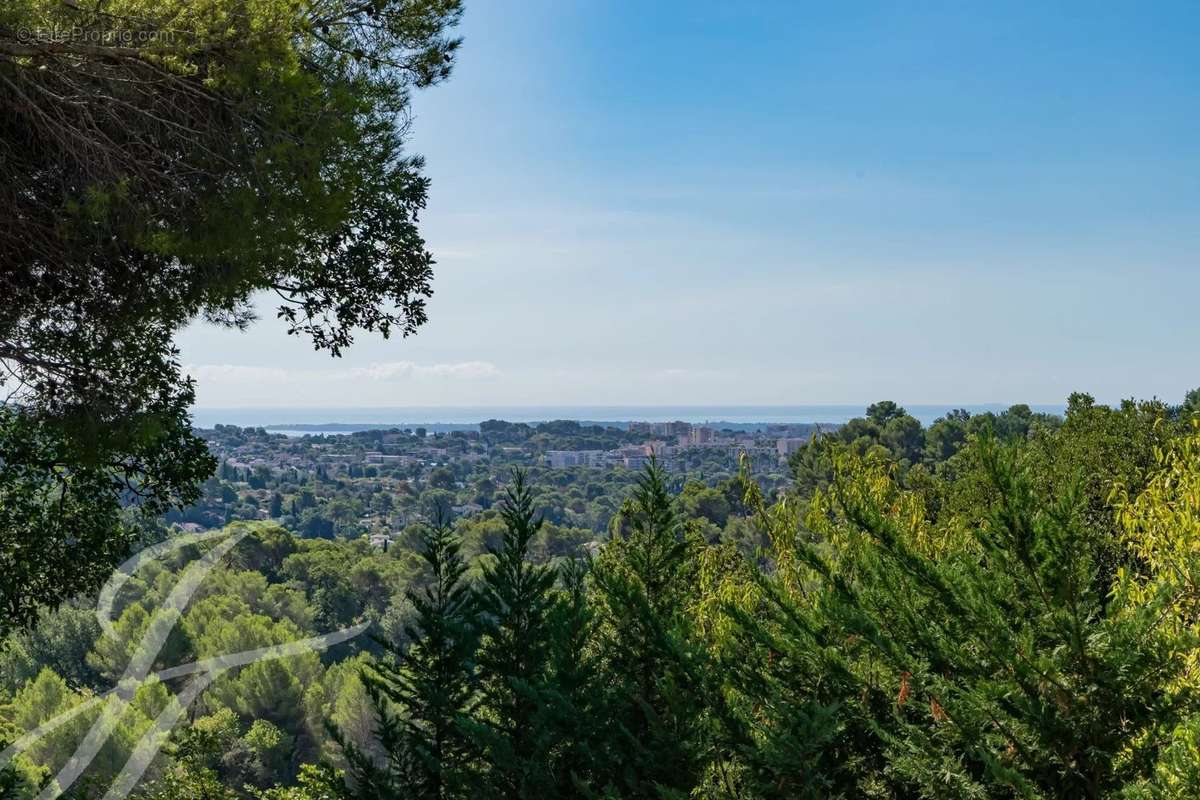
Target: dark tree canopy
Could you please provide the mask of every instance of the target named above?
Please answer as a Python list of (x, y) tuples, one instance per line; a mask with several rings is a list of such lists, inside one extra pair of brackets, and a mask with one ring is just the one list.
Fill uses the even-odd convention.
[(89, 585), (126, 549), (130, 533), (117, 533), (119, 510), (136, 499), (151, 511), (188, 500), (213, 464), (190, 430), (191, 385), (180, 369), (172, 342), (175, 331), (197, 317), (240, 327), (253, 321), (252, 296), (269, 291), (291, 333), (309, 336), (316, 348), (339, 354), (360, 330), (411, 335), (424, 321), (434, 262), (416, 225), (429, 189), (420, 158), (404, 152), (410, 91), (447, 78), (458, 42), (446, 33), (460, 19), (460, 0), (114, 0), (104, 3), (16, 0), (0, 7), (0, 319), (0, 535), (5, 577), (0, 602), (6, 623), (28, 618), (29, 609)]

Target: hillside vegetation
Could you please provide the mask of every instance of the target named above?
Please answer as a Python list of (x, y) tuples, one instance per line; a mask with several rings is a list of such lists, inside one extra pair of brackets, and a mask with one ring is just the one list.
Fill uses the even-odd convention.
[[(1200, 431), (1191, 404), (1129, 403), (1111, 409), (1076, 394), (1062, 419), (1013, 412), (981, 421), (959, 414), (910, 432), (903, 409), (887, 403), (793, 456), (794, 485), (766, 493), (748, 468), (737, 482), (739, 497), (720, 529), (693, 499), (703, 487), (673, 493), (657, 465), (647, 468), (616, 513), (597, 551), (551, 547), (526, 474), (514, 471), (491, 511), (450, 524), (415, 523), (400, 544), (383, 553), (362, 539), (304, 540), (271, 523), (249, 523), (251, 532), (204, 582), (160, 655), (155, 668), (300, 639), (368, 620), (375, 634), (317, 653), (250, 665), (222, 676), (200, 698), (156, 760), (138, 792), (145, 798), (520, 797), (1080, 797), (1185, 798), (1200, 792), (1200, 706), (1196, 651), (1200, 567)], [(118, 595), (116, 637), (100, 634), (91, 597), (45, 612), (32, 629), (9, 636), (0, 659), (0, 722), (10, 738), (114, 685), (154, 611), (202, 546), (143, 567)], [(74, 796), (100, 796), (174, 687), (144, 685)], [(29, 796), (71, 755), (88, 720), (85, 715), (20, 758), (7, 778), (14, 796)]]

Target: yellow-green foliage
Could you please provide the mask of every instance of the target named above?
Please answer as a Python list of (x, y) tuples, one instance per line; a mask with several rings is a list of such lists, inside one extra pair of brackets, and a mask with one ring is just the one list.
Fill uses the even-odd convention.
[[(1157, 620), (1158, 629), (1152, 632), (1185, 663), (1180, 674), (1166, 690), (1194, 695), (1200, 688), (1200, 501), (1200, 424), (1193, 423), (1192, 432), (1155, 451), (1160, 468), (1140, 494), (1132, 498), (1122, 486), (1113, 491), (1119, 519), (1126, 543), (1137, 557), (1137, 566), (1119, 570), (1115, 595), (1131, 610), (1153, 603), (1164, 610)], [(1188, 715), (1171, 731), (1157, 761), (1153, 779), (1130, 790), (1130, 796), (1181, 799), (1200, 796), (1200, 712)]]
[(732, 636), (735, 625), (729, 614), (730, 609), (753, 615), (762, 602), (762, 591), (755, 578), (753, 569), (732, 544), (726, 544), (694, 548), (697, 566), (696, 591), (689, 610), (696, 627), (696, 631), (709, 644), (715, 655), (737, 656), (739, 644)]
[[(354, 598), (346, 613), (381, 615), (390, 605), (390, 593), (404, 586), (412, 574), (405, 561), (352, 542), (303, 542), (269, 524), (236, 522), (228, 531), (250, 533), (203, 581), (153, 664), (157, 670), (196, 660), (294, 642), (325, 632), (305, 589)], [(185, 785), (209, 786), (210, 778), (195, 769), (266, 769), (275, 776), (292, 776), (296, 752), (307, 758), (334, 758), (339, 754), (326, 739), (325, 723), (329, 718), (343, 723), (354, 741), (370, 747), (374, 726), (357, 672), (368, 659), (364, 654), (326, 669), (317, 653), (307, 652), (285, 658), (255, 663), (224, 673), (193, 703), (188, 722), (175, 727), (176, 740), (161, 752), (148, 778), (159, 781), (165, 798)], [(79, 689), (47, 667), (8, 683), (11, 698), (0, 694), (0, 742), (10, 742), (116, 684), (140, 647), (144, 635), (183, 571), (212, 545), (190, 545), (142, 565), (116, 596), (114, 635), (96, 637), (85, 659), (97, 680), (93, 688)], [(104, 786), (126, 763), (133, 748), (179, 684), (165, 685), (152, 679), (142, 687), (85, 777)], [(98, 712), (98, 707), (67, 723), (15, 762), (20, 786), (33, 787), (56, 774), (79, 745)], [(217, 748), (215, 759), (185, 757), (201, 739), (229, 745)], [(279, 571), (290, 558), (302, 579), (282, 583)], [(241, 569), (248, 561), (273, 574), (276, 582), (268, 581), (263, 572)], [(218, 759), (233, 746), (240, 748), (230, 765)], [(241, 772), (220, 775), (236, 782)], [(28, 658), (16, 660), (24, 670)]]
[[(9, 740), (26, 733), (93, 698), (92, 692), (73, 690), (49, 668), (42, 670), (36, 678), (17, 691), (11, 703), (0, 706), (0, 731)], [(108, 782), (121, 771), (139, 740), (149, 729), (153, 721), (166, 706), (170, 696), (165, 686), (151, 679), (140, 687), (129, 705), (125, 707), (118, 718), (111, 737), (103, 745), (86, 774), (102, 782)], [(102, 704), (96, 704), (93, 708), (82, 713), (32, 746), (18, 763), (27, 769), (32, 763), (41, 767), (37, 774), (50, 777), (65, 765), (89, 729), (100, 716)]]
[(1193, 649), (1200, 634), (1200, 427), (1156, 453), (1161, 468), (1138, 497), (1130, 498), (1121, 487), (1114, 492), (1125, 541), (1138, 557), (1140, 568), (1120, 570), (1119, 589), (1124, 598), (1132, 604), (1143, 604), (1163, 595), (1170, 596), (1170, 610), (1161, 623), (1177, 636), (1190, 661), (1189, 680), (1197, 680), (1200, 663)]
[[(862, 455), (846, 449), (835, 454), (833, 460), (836, 479), (829, 489), (816, 489), (803, 517), (804, 526), (823, 543), (831, 563), (847, 568), (870, 542), (860, 527), (849, 523), (843, 512), (844, 508), (868, 509), (885, 517), (910, 550), (924, 557), (935, 559), (971, 546), (967, 533), (955, 517), (939, 522), (932, 518), (925, 490), (907, 488), (898, 482), (896, 463), (872, 453)], [(778, 540), (775, 547), (791, 549), (790, 542)], [(779, 557), (786, 564), (792, 557), (781, 551)]]

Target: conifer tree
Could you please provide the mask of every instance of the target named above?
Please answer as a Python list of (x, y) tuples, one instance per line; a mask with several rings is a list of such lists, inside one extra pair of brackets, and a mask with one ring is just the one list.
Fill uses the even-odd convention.
[(588, 582), (590, 560), (568, 560), (558, 570), (559, 588), (549, 621), (551, 632), (549, 691), (545, 695), (544, 720), (558, 744), (552, 755), (551, 767), (554, 783), (547, 795), (564, 798), (601, 795), (609, 787), (603, 784), (612, 735), (609, 708), (605, 698), (606, 676), (596, 642), (597, 617)]
[(512, 484), (508, 487), (499, 513), (506, 527), (500, 547), (491, 550), (491, 558), (484, 566), (478, 596), (482, 637), (478, 660), (482, 693), (481, 712), (471, 730), (486, 764), (483, 778), (486, 796), (509, 798), (544, 797), (555, 782), (549, 766), (557, 738), (547, 724), (546, 708), (552, 645), (551, 615), (554, 604), (555, 571), (547, 565), (534, 565), (529, 559), (530, 545), (542, 527), (542, 519), (536, 515), (532, 492), (522, 471), (514, 471)]
[(888, 776), (878, 727), (893, 716), (892, 697), (866, 685), (856, 670), (859, 650), (840, 628), (830, 625), (821, 605), (820, 585), (796, 552), (811, 544), (802, 529), (801, 504), (788, 499), (769, 506), (746, 464), (740, 478), (745, 504), (771, 545), (760, 562), (710, 548), (701, 569), (703, 586), (698, 615), (710, 647), (726, 708), (719, 717), (721, 741), (731, 766), (723, 768), (723, 780), (734, 787), (727, 795), (765, 798), (892, 797), (895, 786)]
[(893, 786), (925, 796), (1110, 797), (1147, 771), (1156, 727), (1177, 714), (1179, 699), (1160, 690), (1178, 667), (1155, 631), (1166, 609), (1158, 597), (1139, 609), (1108, 602), (1111, 589), (1096, 579), (1108, 543), (1086, 525), (1082, 488), (1065, 486), (1060, 494), (1048, 494), (1023, 470), (1017, 451), (984, 438), (974, 446), (992, 491), (975, 522), (929, 526), (907, 492), (897, 492), (885, 470), (848, 458), (841, 461), (834, 492), (840, 523), (827, 524), (810, 515), (831, 548), (795, 538), (796, 553), (816, 578), (823, 635), (841, 637), (842, 662), (860, 680), (865, 704), (891, 694), (891, 714), (879, 703), (867, 708), (883, 745)]
[(362, 677), (377, 716), (379, 742), (382, 758), (350, 744), (335, 728), (332, 732), (347, 754), (355, 797), (365, 800), (387, 800), (394, 798), (441, 800), (463, 796), (469, 781), (469, 746), (461, 724), (476, 702), (474, 659), (478, 641), (474, 595), (464, 577), (466, 570), (458, 539), (447, 525), (440, 523), (421, 532), (421, 548), (428, 574), (424, 587), (405, 591), (415, 613), (415, 620), (403, 629), (409, 646), (383, 642), (392, 659), (381, 660)]
[(690, 578), (689, 550), (660, 466), (653, 461), (639, 479), (623, 525), (614, 525), (614, 530), (628, 529), (627, 537), (611, 541), (594, 569), (597, 600), (603, 618), (600, 640), (609, 681), (606, 700), (612, 719), (612, 751), (601, 783), (613, 785), (623, 797), (656, 797), (688, 793), (697, 783), (702, 761), (696, 744), (703, 708), (695, 675), (686, 670), (687, 628), (684, 612)]

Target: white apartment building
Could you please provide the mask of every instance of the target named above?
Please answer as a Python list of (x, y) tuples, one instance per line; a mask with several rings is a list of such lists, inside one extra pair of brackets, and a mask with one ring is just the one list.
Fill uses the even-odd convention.
[(589, 450), (585, 451), (547, 451), (545, 457), (547, 466), (554, 468), (564, 468), (580, 466), (591, 467), (603, 467), (605, 460), (605, 452), (600, 450)]

